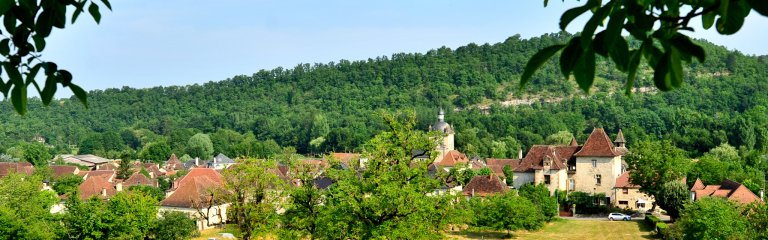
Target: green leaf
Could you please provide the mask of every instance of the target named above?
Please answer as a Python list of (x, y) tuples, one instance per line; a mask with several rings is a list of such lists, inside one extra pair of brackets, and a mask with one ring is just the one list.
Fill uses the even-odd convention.
[(704, 29), (708, 29), (712, 27), (714, 23), (717, 13), (713, 11), (702, 15), (702, 26)]
[(84, 6), (85, 2), (80, 2), (82, 3), (78, 3), (72, 4), (76, 7), (72, 16), (71, 22), (73, 25), (78, 18), (81, 13), (84, 12)]
[(8, 96), (8, 93), (10, 89), (11, 85), (10, 83), (5, 83), (1, 78), (0, 81), (0, 92), (2, 92), (4, 96)]
[(768, 16), (768, 2), (767, 2), (764, 0), (747, 0), (747, 1), (755, 11), (764, 16)]
[(17, 84), (14, 84), (13, 90), (11, 92), (11, 101), (17, 113), (24, 116), (27, 110), (27, 90), (26, 85), (22, 84), (21, 85)]
[(683, 74), (682, 61), (679, 52), (676, 48), (673, 47), (668, 50), (669, 54), (669, 62), (670, 66), (669, 70), (669, 76), (670, 80), (669, 81), (673, 87), (678, 88), (682, 85), (683, 78)]
[(52, 75), (49, 75), (46, 79), (45, 85), (42, 92), (39, 94), (41, 94), (41, 98), (44, 104), (47, 105), (50, 103), (56, 91), (57, 87), (56, 82), (57, 84), (56, 77)]
[(30, 85), (28, 84), (32, 83), (36, 81), (34, 80), (40, 69), (42, 65), (43, 64), (38, 64), (33, 67), (27, 72), (26, 83), (25, 85)]
[(575, 37), (570, 40), (568, 44), (564, 49), (560, 57), (560, 69), (566, 80), (569, 78), (570, 74), (575, 66), (578, 60), (583, 52), (583, 48), (581, 46), (581, 38)]
[(16, 1), (10, 0), (0, 0), (0, 15), (4, 15), (7, 12), (14, 6), (15, 2)]
[(75, 96), (77, 98), (84, 104), (87, 109), (88, 107), (87, 98), (87, 94), (83, 89), (78, 86), (74, 84), (70, 84), (68, 87), (71, 89)]
[(62, 85), (66, 87), (70, 85), (72, 80), (72, 76), (70, 72), (62, 69), (57, 71), (58, 75), (59, 82), (63, 84)]
[(10, 54), (10, 39), (6, 38), (7, 39), (0, 40), (0, 54), (3, 54), (1, 55), (6, 56)]
[(592, 85), (594, 81), (595, 71), (595, 53), (593, 49), (589, 46), (582, 54), (576, 64), (573, 72), (576, 80), (578, 84), (581, 89), (588, 93), (589, 89)]
[(608, 55), (609, 48), (605, 42), (605, 31), (601, 31), (601, 32), (595, 35), (592, 45), (596, 53), (604, 57)]
[(594, 14), (586, 24), (583, 29), (581, 33), (582, 43), (582, 47), (586, 49), (586, 48), (591, 47), (592, 42), (592, 38), (596, 29), (603, 21), (607, 16), (613, 5), (607, 5), (602, 7), (597, 11)]
[(609, 50), (609, 55), (613, 61), (616, 65), (617, 69), (622, 72), (627, 70), (630, 55), (629, 54), (629, 48), (628, 44), (624, 38), (619, 38), (613, 45)]
[(3, 65), (6, 71), (6, 73), (9, 77), (9, 82), (15, 85), (24, 85), (22, 76), (18, 69), (11, 63), (7, 62)]
[(45, 62), (43, 66), (46, 75), (53, 75), (58, 69), (56, 64), (52, 62)]
[[(693, 43), (689, 37), (683, 34), (677, 33), (671, 40), (671, 44), (680, 51), (682, 55), (691, 55), (697, 58), (698, 61), (703, 63), (705, 61), (706, 53), (702, 47)], [(690, 61), (689, 57), (687, 61)]]
[(559, 25), (561, 30), (565, 31), (566, 28), (568, 24), (576, 18), (584, 13), (590, 9), (589, 4), (590, 3), (588, 3), (583, 6), (577, 7), (570, 9), (563, 13), (560, 19)]
[(547, 7), (548, 3), (548, 0), (544, 0), (544, 7)]
[(98, 25), (99, 22), (100, 23), (101, 16), (98, 5), (92, 2), (89, 7), (88, 10), (91, 15)]
[[(107, 0), (102, 0), (102, 2), (111, 12), (112, 8), (110, 2)], [(546, 6), (546, 1), (545, 4)]]
[(634, 84), (636, 77), (637, 70), (642, 56), (642, 53), (640, 49), (636, 50), (629, 51), (629, 56), (627, 68), (628, 76), (627, 82), (625, 88), (625, 94), (629, 95)]
[(39, 51), (43, 51), (46, 45), (45, 37), (43, 37), (39, 35), (34, 35), (32, 38), (34, 42), (36, 51), (41, 52)]
[[(736, 33), (743, 26), (745, 18), (749, 13), (751, 8), (750, 8), (745, 1), (736, 1), (729, 4), (723, 4), (723, 2), (729, 2), (727, 1), (721, 1), (721, 5), (728, 6), (724, 8), (726, 12), (724, 15), (722, 12), (716, 22), (716, 29), (720, 34), (729, 35)], [(723, 7), (720, 10), (723, 11)]]
[(4, 26), (8, 32), (15, 32), (16, 26), (16, 20), (17, 20), (13, 12), (14, 11), (9, 11), (4, 15), (3, 22)]
[(550, 58), (556, 53), (562, 49), (566, 45), (554, 45), (543, 49), (539, 51), (533, 55), (526, 65), (523, 74), (521, 78), (520, 87), (523, 88), (524, 86), (530, 79), (533, 74), (539, 68)]
[(624, 24), (626, 17), (625, 11), (622, 9), (618, 10), (615, 10), (610, 17), (610, 19), (606, 28), (603, 32), (605, 33), (605, 40), (604, 42), (609, 49), (613, 46), (618, 39), (622, 38), (621, 33), (623, 29)]
[(672, 89), (671, 87), (670, 66), (670, 50), (660, 58), (658, 62), (654, 67), (654, 83), (657, 88), (662, 91), (668, 91)]

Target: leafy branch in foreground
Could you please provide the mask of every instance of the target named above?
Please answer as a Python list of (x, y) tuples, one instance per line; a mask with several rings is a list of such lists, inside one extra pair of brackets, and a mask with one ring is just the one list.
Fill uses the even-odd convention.
[[(700, 62), (705, 62), (706, 53), (702, 47), (692, 42), (689, 37), (680, 31), (692, 31), (691, 20), (700, 16), (703, 29), (709, 29), (714, 26), (718, 33), (728, 36), (739, 31), (752, 9), (764, 16), (768, 16), (768, 4), (758, 0), (705, 0), (629, 1), (611, 0), (604, 4), (599, 0), (588, 0), (584, 5), (567, 10), (562, 14), (559, 25), (560, 29), (564, 31), (571, 21), (589, 11), (593, 14), (585, 25), (580, 35), (572, 38), (565, 44), (547, 47), (534, 54), (528, 62), (522, 75), (520, 84), (521, 88), (530, 80), (536, 70), (555, 54), (560, 52), (560, 70), (567, 80), (572, 73), (580, 88), (587, 92), (593, 83), (595, 74), (595, 54), (611, 59), (618, 70), (627, 74), (627, 81), (625, 85), (626, 94), (631, 94), (639, 65), (643, 57), (654, 70), (654, 84), (660, 91), (667, 91), (682, 86), (683, 74), (682, 61), (692, 62), (693, 57)], [(625, 38), (620, 34), (624, 31), (629, 32), (631, 36), (641, 42), (640, 47), (631, 49)], [(602, 31), (596, 33), (598, 27), (605, 27)], [(547, 6), (549, 0), (545, 0), (543, 5)]]
[[(0, 75), (0, 90), (6, 98), (10, 95), (11, 101), (16, 112), (23, 115), (27, 110), (27, 90), (30, 85), (34, 86), (44, 104), (48, 105), (51, 101), (59, 84), (70, 89), (79, 100), (87, 106), (87, 93), (80, 87), (72, 82), (72, 75), (69, 71), (59, 68), (55, 63), (42, 60), (42, 52), (47, 44), (45, 40), (49, 35), (54, 27), (61, 29), (66, 28), (68, 8), (74, 8), (70, 18), (73, 25), (80, 14), (84, 12), (87, 4), (88, 12), (96, 22), (100, 22), (101, 16), (98, 4), (92, 0), (21, 0), (17, 1), (9, 0), (1, 0), (0, 5), (0, 15), (3, 19), (3, 27), (0, 31), (0, 53), (4, 58), (1, 62), (0, 74), (4, 71), (5, 75)], [(41, 70), (46, 77), (44, 82), (34, 80)], [(111, 3), (107, 0), (101, 0), (101, 4), (111, 10)]]

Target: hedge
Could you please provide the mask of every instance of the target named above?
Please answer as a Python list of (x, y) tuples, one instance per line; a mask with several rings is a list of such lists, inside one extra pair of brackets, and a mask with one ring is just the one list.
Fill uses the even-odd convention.
[(658, 236), (662, 237), (665, 236), (666, 232), (669, 228), (668, 225), (662, 222), (659, 222), (655, 225)]
[(652, 215), (646, 215), (644, 220), (648, 226), (652, 227), (656, 227), (657, 223), (663, 222), (657, 217)]

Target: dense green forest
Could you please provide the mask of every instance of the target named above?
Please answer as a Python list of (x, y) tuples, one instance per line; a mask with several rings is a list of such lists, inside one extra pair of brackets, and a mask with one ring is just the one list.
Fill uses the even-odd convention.
[[(96, 153), (115, 158), (127, 153), (134, 157), (157, 161), (164, 160), (172, 152), (180, 156), (200, 151), (189, 149), (192, 136), (198, 133), (209, 134), (215, 153), (264, 157), (286, 150), (312, 155), (333, 151), (349, 152), (360, 151), (361, 144), (383, 129), (380, 112), (412, 108), (418, 115), (418, 127), (425, 129), (436, 120), (437, 110), (441, 107), (448, 109), (447, 120), (456, 130), (457, 147), (468, 154), (484, 157), (512, 157), (533, 144), (544, 144), (548, 136), (563, 131), (572, 132), (581, 143), (593, 127), (604, 127), (611, 135), (622, 129), (630, 145), (641, 140), (669, 140), (695, 158), (717, 146), (728, 143), (746, 152), (762, 155), (768, 150), (768, 56), (749, 56), (700, 40), (708, 54), (705, 63), (694, 62), (686, 67), (686, 86), (671, 92), (641, 91), (630, 96), (624, 95), (621, 88), (627, 77), (599, 58), (596, 83), (589, 94), (579, 91), (574, 82), (564, 80), (555, 58), (543, 67), (523, 90), (519, 89), (519, 77), (529, 57), (542, 47), (564, 42), (570, 35), (564, 32), (528, 39), (513, 36), (500, 43), (479, 45), (471, 44), (454, 49), (443, 47), (423, 53), (400, 53), (357, 61), (342, 60), (325, 64), (300, 64), (291, 69), (277, 68), (203, 84), (136, 89), (128, 87), (90, 91), (88, 110), (74, 98), (58, 100), (45, 108), (38, 99), (32, 99), (26, 116), (16, 115), (7, 99), (0, 106), (0, 146), (0, 150), (14, 157), (23, 145), (37, 136), (45, 137), (55, 153)], [(638, 89), (652, 89), (651, 70), (646, 67), (637, 83)], [(503, 106), (502, 102), (515, 99), (533, 100), (531, 105)]]

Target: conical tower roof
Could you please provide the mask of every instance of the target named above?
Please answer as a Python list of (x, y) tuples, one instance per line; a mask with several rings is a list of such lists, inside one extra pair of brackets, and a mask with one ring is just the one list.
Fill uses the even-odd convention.
[(615, 140), (614, 139), (614, 143), (626, 143), (624, 136), (620, 128), (619, 130)]

